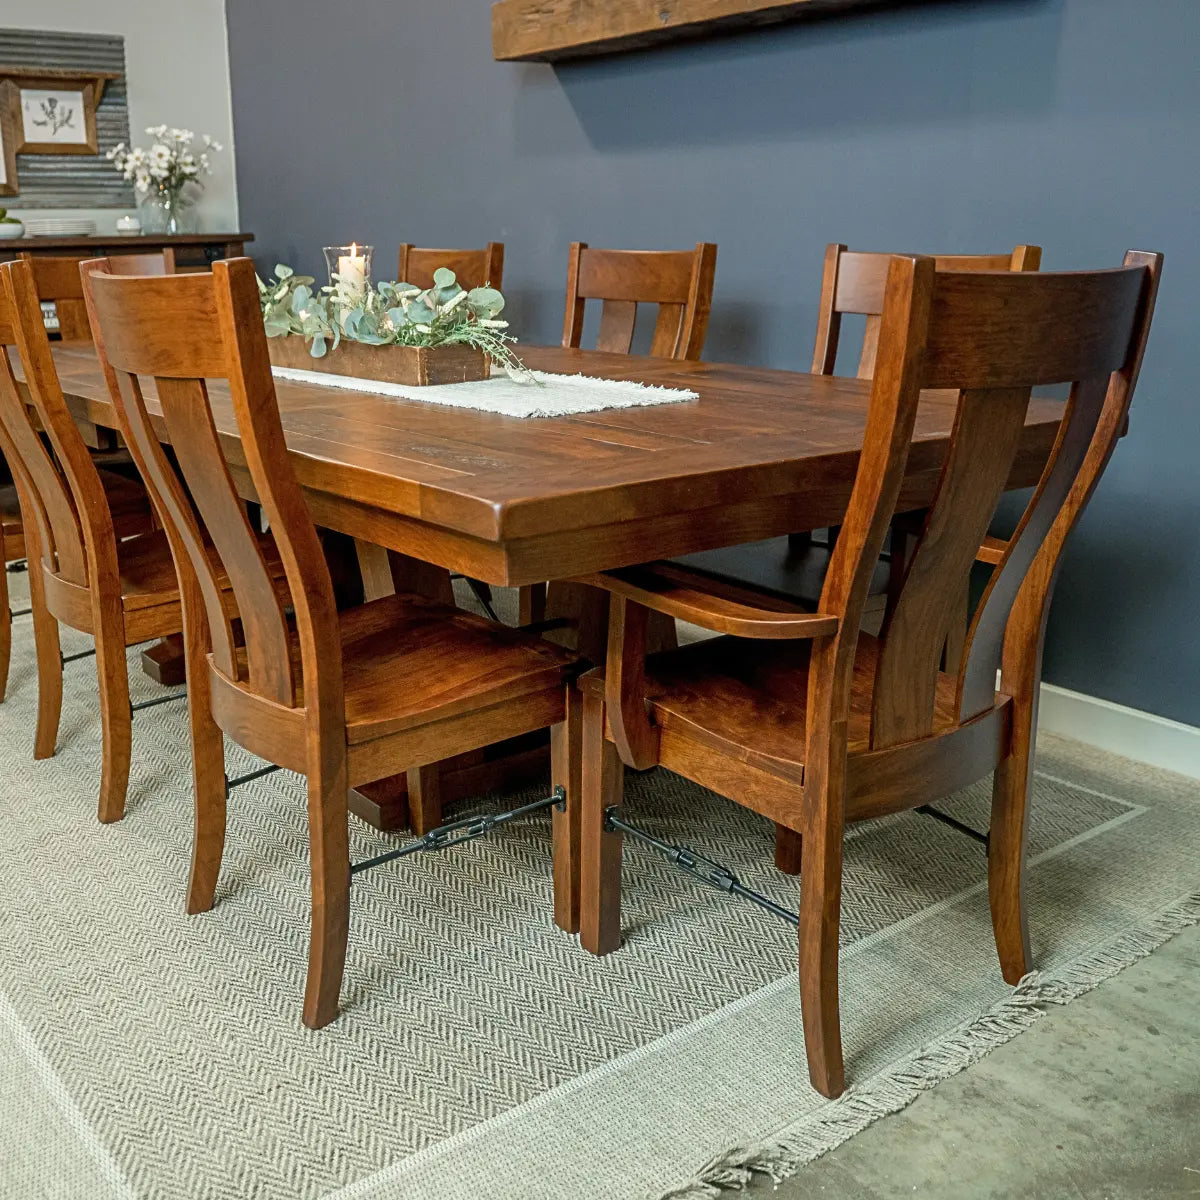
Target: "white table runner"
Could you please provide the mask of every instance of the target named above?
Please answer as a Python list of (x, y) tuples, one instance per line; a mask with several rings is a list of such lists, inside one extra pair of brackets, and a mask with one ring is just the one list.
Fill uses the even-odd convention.
[(516, 382), (500, 371), (487, 380), (447, 385), (414, 386), (290, 368), (272, 367), (275, 378), (302, 383), (371, 393), (522, 418), (557, 417), (611, 409), (686, 402), (700, 398), (694, 391), (573, 375), (531, 372), (537, 382)]

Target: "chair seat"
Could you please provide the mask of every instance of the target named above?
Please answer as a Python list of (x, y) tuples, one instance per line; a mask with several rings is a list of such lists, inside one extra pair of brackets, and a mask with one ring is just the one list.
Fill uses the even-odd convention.
[(561, 685), (572, 675), (578, 659), (570, 652), (538, 637), (418, 596), (399, 593), (346, 611), (341, 619), (348, 741), (353, 744)]
[[(706, 744), (767, 771), (800, 782), (805, 753), (807, 689), (811, 642), (806, 640), (784, 642), (718, 637), (648, 657), (646, 668), (646, 692), (654, 723), (660, 728)], [(859, 634), (851, 696), (848, 748), (851, 753), (869, 750), (872, 696), (880, 643), (874, 636)], [(940, 672), (937, 687), (935, 729), (955, 725), (956, 679)], [(604, 668), (586, 673), (580, 684), (586, 689), (603, 689)]]
[[(140, 483), (114, 472), (101, 470), (99, 474), (107, 496), (118, 537), (127, 536), (149, 527), (151, 514), (150, 503), (144, 488)], [(6, 538), (19, 538), (24, 534), (18, 494), (14, 484), (0, 486), (0, 528)]]
[[(118, 565), (123, 606), (128, 611), (178, 603), (179, 591), (175, 567), (166, 535), (160, 528), (117, 542)], [(273, 579), (283, 581), (284, 571), (273, 540), (264, 534), (262, 541)], [(231, 586), (214, 548), (209, 544), (209, 555), (217, 572), (218, 583), (227, 593)]]
[[(396, 593), (339, 613), (348, 744), (358, 744), (559, 686), (572, 676), (577, 660), (572, 653), (543, 639), (420, 596)], [(300, 646), (293, 632), (291, 652), (300, 679)], [(238, 649), (240, 672), (246, 671), (245, 649)], [(298, 710), (305, 703), (302, 684), (295, 702)]]

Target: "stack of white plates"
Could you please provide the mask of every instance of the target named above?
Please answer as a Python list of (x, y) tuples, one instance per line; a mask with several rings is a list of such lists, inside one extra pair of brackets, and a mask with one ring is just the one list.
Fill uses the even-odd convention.
[(57, 237), (80, 236), (93, 236), (96, 232), (95, 220), (80, 218), (42, 218), (38, 219), (26, 218), (24, 222), (27, 236), (52, 236)]

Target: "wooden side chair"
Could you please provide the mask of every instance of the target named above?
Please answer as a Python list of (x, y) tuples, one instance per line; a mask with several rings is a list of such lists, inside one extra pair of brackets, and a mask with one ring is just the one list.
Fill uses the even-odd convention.
[[(579, 241), (570, 245), (562, 347), (581, 347), (586, 304), (590, 299), (602, 302), (596, 350), (619, 354), (631, 354), (639, 304), (658, 305), (650, 352), (652, 356), (699, 361), (705, 344), (714, 287), (717, 245), (699, 242), (693, 251), (637, 251), (594, 249)], [(547, 614), (545, 584), (519, 589), (520, 624), (542, 621)], [(568, 584), (555, 584), (551, 615), (561, 619), (589, 600)], [(658, 641), (674, 642), (674, 631), (669, 622), (659, 621), (655, 630)]]
[[(79, 268), (80, 258), (65, 256), (44, 256), (24, 252), (19, 256), (32, 264), (38, 301), (53, 302), (57, 311), (60, 335), (64, 340), (91, 339), (91, 333), (86, 311)], [(174, 272), (174, 257), (169, 248), (161, 254), (140, 253), (113, 257), (119, 272), (130, 274), (158, 274)]]
[[(108, 275), (102, 262), (88, 265), (90, 302), (98, 349), (140, 466), (145, 470), (174, 549), (184, 606), (196, 804), (196, 833), (187, 907), (193, 914), (211, 908), (223, 851), (226, 812), (222, 733), (268, 761), (307, 776), (312, 898), (310, 955), (303, 1018), (311, 1028), (325, 1025), (337, 1015), (349, 920), (348, 789), (523, 733), (554, 726), (554, 773), (567, 789), (568, 807), (555, 815), (556, 919), (569, 930), (577, 927), (578, 808), (567, 757), (569, 708), (575, 701), (573, 656), (541, 639), (419, 596), (393, 594), (338, 613), (325, 560), (285, 445), (261, 318), (253, 262), (244, 257), (215, 263), (212, 274), (148, 280)], [(245, 464), (279, 546), (290, 594), (281, 598), (270, 585), (268, 565), (245, 517), (214, 423), (205, 380), (227, 380)], [(218, 601), (216, 566), (202, 548), (203, 526), (208, 528), (243, 614), (245, 645), (234, 643), (226, 608)], [(177, 469), (163, 451), (142, 389), (153, 378), (163, 427), (177, 455)]]
[[(123, 816), (132, 745), (132, 712), (127, 679), (126, 647), (182, 631), (182, 616), (169, 547), (163, 532), (156, 528), (147, 492), (137, 481), (97, 468), (67, 408), (54, 366), (38, 300), (37, 262), (17, 261), (0, 265), (0, 341), (6, 346), (0, 366), (0, 417), (7, 445), (2, 447), (16, 478), (29, 557), (39, 686), (35, 758), (47, 758), (54, 753), (61, 711), (63, 659), (59, 643), (59, 622), (94, 637), (103, 742), (98, 818), (107, 823)], [(22, 395), (6, 348), (18, 348), (29, 400)]]
[(609, 353), (630, 354), (639, 304), (657, 304), (657, 316), (649, 354), (660, 357), (699, 360), (705, 342), (713, 294), (717, 245), (699, 242), (694, 251), (629, 251), (592, 249), (585, 243), (572, 243), (569, 253), (566, 305), (562, 345), (571, 349), (581, 346), (586, 301), (603, 301), (596, 349)]
[(396, 279), (424, 289), (432, 286), (434, 271), (442, 266), (453, 270), (461, 286), (469, 290), (476, 287), (489, 286), (502, 291), (504, 256), (504, 243), (490, 242), (483, 250), (418, 248), (406, 243), (400, 245)]
[[(28, 558), (17, 488), (15, 484), (0, 486), (0, 703), (5, 699), (11, 658), (12, 622), (17, 613), (12, 610), (7, 578), (9, 565)], [(6, 461), (15, 457), (0, 427), (0, 457)]]
[[(601, 955), (620, 943), (621, 836), (612, 819), (621, 800), (623, 764), (639, 769), (661, 765), (734, 799), (801, 836), (799, 981), (810, 1076), (818, 1091), (836, 1097), (844, 1083), (838, 999), (838, 945), (844, 823), (923, 806), (989, 775), (994, 777), (987, 876), (995, 938), (1004, 979), (1015, 984), (1031, 967), (1030, 945), (1022, 884), (1044, 630), (1061, 552), (1112, 453), (1129, 407), (1149, 332), (1162, 256), (1131, 251), (1117, 270), (1042, 275), (937, 273), (934, 259), (894, 257), (888, 269), (867, 425), (859, 470), (816, 613), (802, 613), (709, 589), (706, 579), (673, 564), (652, 564), (589, 577), (610, 593), (611, 617), (607, 665), (584, 676), (582, 944)], [(1021, 439), (1032, 386), (1071, 383), (1061, 431), (1032, 499), (1000, 559), (974, 618), (961, 668), (952, 674), (940, 670), (945, 631), (1007, 479)], [(954, 389), (960, 399), (936, 498), (878, 638), (860, 631), (868, 584), (901, 491), (921, 388)], [(646, 659), (644, 641), (648, 612), (667, 613), (726, 636)]]

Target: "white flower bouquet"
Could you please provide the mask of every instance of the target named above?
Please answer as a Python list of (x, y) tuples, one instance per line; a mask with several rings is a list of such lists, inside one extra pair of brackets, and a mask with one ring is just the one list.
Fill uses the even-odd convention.
[(122, 142), (107, 152), (107, 157), (126, 180), (132, 182), (139, 200), (156, 198), (164, 212), (167, 232), (177, 232), (182, 199), (189, 189), (198, 191), (204, 187), (200, 177), (212, 173), (210, 152), (220, 152), (224, 147), (207, 134), (201, 136), (201, 148), (195, 146), (196, 136), (190, 129), (168, 128), (165, 124), (148, 127), (145, 132), (155, 139), (148, 150), (138, 147), (129, 148)]

